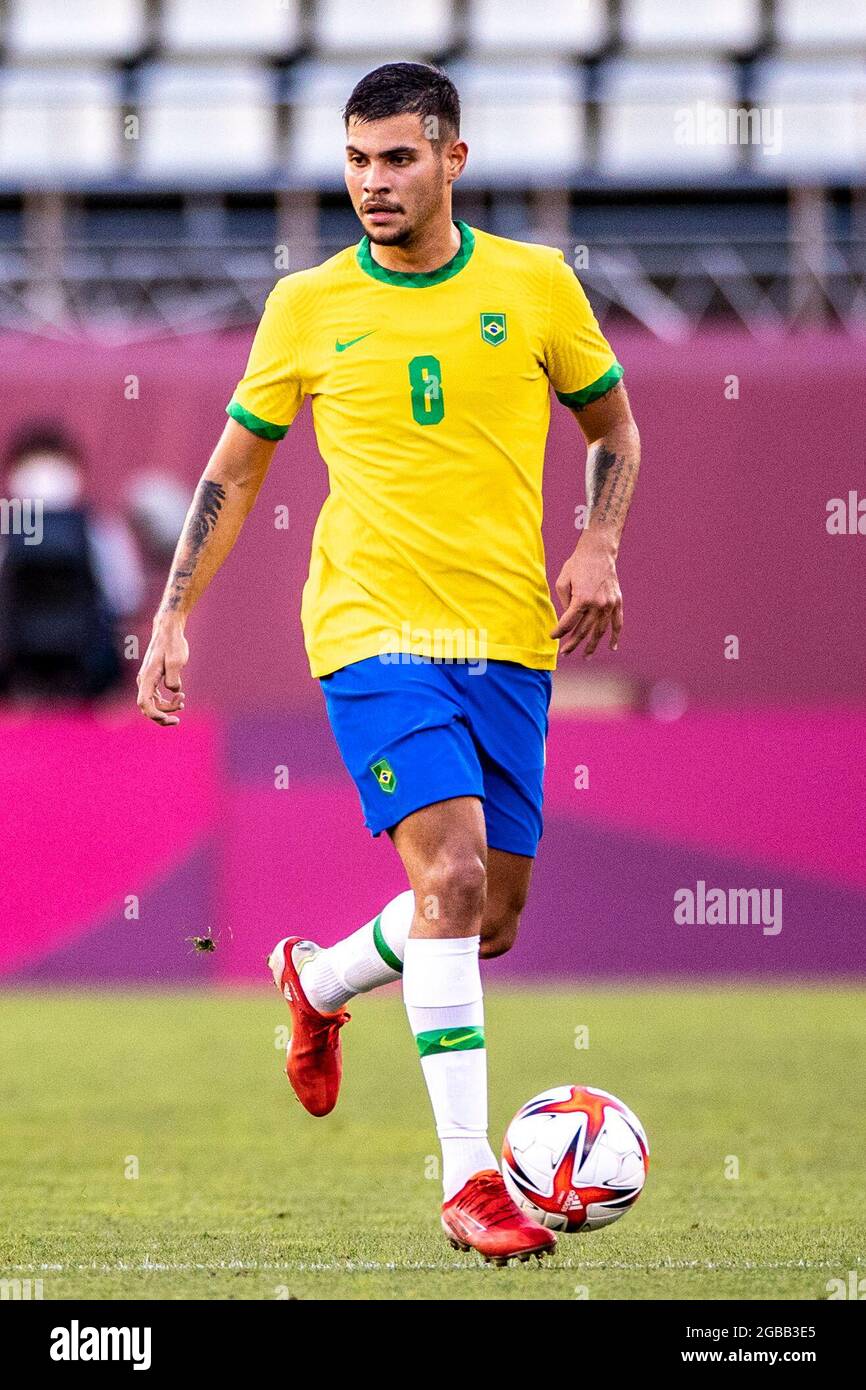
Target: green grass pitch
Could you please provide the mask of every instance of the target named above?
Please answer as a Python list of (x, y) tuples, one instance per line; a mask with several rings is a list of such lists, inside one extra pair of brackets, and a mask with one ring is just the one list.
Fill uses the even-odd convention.
[[(289, 1089), (275, 1042), (289, 1015), (265, 981), (261, 993), (103, 994), (28, 992), (0, 995), (2, 1120), (0, 1134), (0, 1278), (42, 1278), (43, 1298), (266, 1299), (824, 1299), (829, 1279), (866, 1275), (863, 1187), (866, 991), (853, 988), (627, 989), (487, 990), (492, 1135), (495, 1146), (517, 1105), (549, 1085), (577, 1082), (608, 1088), (636, 1110), (650, 1134), (651, 1166), (647, 1188), (634, 1209), (610, 1229), (560, 1238), (557, 1254), (545, 1264), (495, 1269), (451, 1249), (440, 1232), (437, 1150), (423, 1080), (397, 993), (356, 1000), (346, 1031), (343, 1097), (333, 1115), (317, 1121), (303, 1112)], [(581, 1027), (588, 1029), (589, 1048), (574, 1048)]]

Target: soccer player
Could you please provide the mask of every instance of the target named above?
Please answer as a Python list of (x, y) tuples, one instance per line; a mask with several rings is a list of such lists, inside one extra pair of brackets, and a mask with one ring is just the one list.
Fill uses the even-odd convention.
[[(458, 93), (444, 72), (423, 64), (393, 62), (361, 79), (345, 107), (347, 189), (365, 235), (319, 266), (283, 277), (270, 295), (224, 429), (191, 506), (139, 676), (139, 708), (160, 725), (177, 725), (184, 703), (181, 674), (188, 657), (185, 619), (236, 540), (278, 445), (309, 394), (319, 448), (329, 470), (330, 491), (315, 528), (301, 615), (312, 676), (319, 679), (331, 725), (373, 836), (387, 831), (406, 869), (409, 889), (328, 950), (297, 934), (277, 944), (268, 963), (293, 1016), (286, 1074), (308, 1112), (324, 1116), (336, 1105), (341, 1077), (341, 1037), (350, 998), (400, 978), (444, 1157), (442, 1225), (452, 1244), (500, 1263), (550, 1250), (556, 1238), (518, 1209), (506, 1190), (487, 1136), (487, 1069), (479, 957), (497, 957), (513, 945), (542, 829), (542, 788), (551, 680), (558, 652), (592, 654), (606, 633), (615, 650), (624, 622), (615, 560), (639, 465), (639, 441), (616, 360), (562, 251), (493, 236), (452, 218), (452, 187), (466, 165)], [(577, 418), (587, 442), (588, 522), (556, 581), (563, 612), (557, 621), (547, 585), (542, 540), (542, 470), (552, 388)]]

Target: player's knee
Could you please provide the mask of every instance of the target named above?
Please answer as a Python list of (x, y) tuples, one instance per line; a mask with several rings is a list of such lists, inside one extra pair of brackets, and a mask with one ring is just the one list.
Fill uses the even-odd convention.
[(498, 884), (496, 891), (488, 897), (482, 922), (480, 955), (485, 958), (491, 958), (505, 954), (513, 947), (517, 938), (522, 912), (526, 903), (528, 885), (522, 882)]
[(520, 910), (509, 910), (498, 914), (493, 918), (484, 920), (480, 945), (480, 956), (485, 959), (495, 958), (508, 952), (515, 943), (519, 928)]
[(468, 923), (473, 920), (480, 921), (484, 908), (486, 892), (486, 869), (480, 857), (473, 852), (443, 852), (430, 867), (424, 877), (422, 896), (434, 909), (432, 916), (452, 922)]

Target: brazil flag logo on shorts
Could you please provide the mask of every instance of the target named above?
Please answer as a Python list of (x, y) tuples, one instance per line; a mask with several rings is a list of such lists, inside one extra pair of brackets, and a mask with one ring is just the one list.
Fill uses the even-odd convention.
[(507, 330), (505, 313), (482, 313), (480, 317), (481, 335), (486, 343), (496, 346), (505, 341), (507, 337)]
[(371, 766), (371, 770), (376, 778), (380, 787), (383, 792), (390, 794), (396, 790), (397, 782), (396, 777), (387, 759), (382, 758)]

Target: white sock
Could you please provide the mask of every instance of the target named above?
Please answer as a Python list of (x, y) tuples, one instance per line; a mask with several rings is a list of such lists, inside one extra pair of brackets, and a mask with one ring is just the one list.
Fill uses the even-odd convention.
[(400, 978), (405, 945), (414, 915), (415, 900), (413, 891), (407, 890), (390, 901), (376, 917), (331, 947), (307, 954), (308, 943), (300, 943), (294, 948), (301, 959), (295, 960), (304, 993), (313, 1007), (323, 1013), (337, 1012), (357, 993), (363, 993)]
[(499, 1168), (487, 1137), (487, 1085), (483, 1003), (479, 963), (479, 936), (464, 938), (408, 938), (404, 950), (403, 994), (410, 1025), (416, 1040), (442, 1150), (444, 1201), (448, 1201), (477, 1171)]

